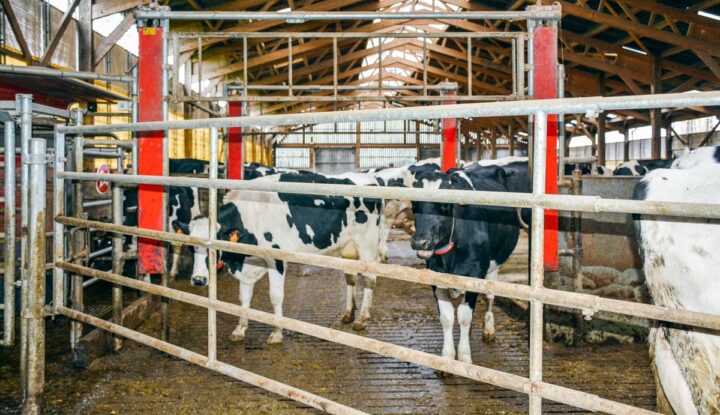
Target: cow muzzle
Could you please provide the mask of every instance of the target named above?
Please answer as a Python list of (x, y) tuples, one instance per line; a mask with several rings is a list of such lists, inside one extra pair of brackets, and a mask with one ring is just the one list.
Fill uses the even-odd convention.
[(191, 278), (191, 282), (193, 286), (199, 287), (203, 287), (207, 285), (208, 283), (208, 277), (204, 276), (192, 276)]
[(431, 241), (428, 239), (421, 239), (411, 238), (411, 245), (412, 249), (416, 251), (417, 256), (422, 259), (429, 259), (433, 254)]

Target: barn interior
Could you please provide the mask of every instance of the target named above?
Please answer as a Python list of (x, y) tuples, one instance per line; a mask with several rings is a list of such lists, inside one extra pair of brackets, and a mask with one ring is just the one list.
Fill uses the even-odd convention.
[[(390, 414), (591, 413), (683, 413), (655, 364), (654, 334), (662, 324), (720, 331), (720, 319), (713, 310), (666, 307), (655, 298), (647, 278), (635, 213), (720, 219), (718, 201), (642, 207), (636, 191), (643, 174), (696, 150), (719, 146), (720, 0), (378, 0), (0, 0), (0, 118), (4, 141), (0, 163), (4, 284), (0, 288), (0, 413), (375, 413)], [(326, 258), (324, 250), (294, 252), (270, 243), (296, 236), (268, 232), (250, 244), (236, 235), (198, 237), (180, 228), (201, 215), (218, 219), (226, 194), (249, 191), (294, 193), (322, 197), (367, 198), (445, 202), (456, 205), (500, 205), (517, 212), (519, 240), (495, 277), (468, 282), (450, 269), (438, 275), (413, 247), (415, 206), (407, 203), (378, 245), (388, 252), (369, 262), (357, 254)], [(502, 166), (523, 162), (531, 180), (522, 195), (452, 196), (451, 191), (411, 184), (396, 188), (376, 180), (394, 169), (410, 171), (431, 159), (439, 173), (475, 167)], [(469, 333), (472, 362), (448, 358), (435, 288), (444, 284), (480, 294)], [(244, 304), (241, 284), (223, 256), (229, 252), (252, 255), (265, 273)], [(369, 318), (361, 327), (343, 321), (348, 289), (359, 314), (369, 289), (375, 291)], [(272, 266), (285, 275), (281, 315), (273, 299)], [(376, 182), (359, 190), (343, 190), (333, 181), (363, 176)], [(197, 286), (198, 249), (207, 249), (207, 286)], [(316, 176), (313, 182), (287, 183), (265, 179), (276, 174)], [(708, 414), (720, 405), (693, 392), (691, 405)], [(256, 217), (259, 223), (292, 223), (292, 211), (285, 217)], [(251, 319), (243, 340), (238, 342), (236, 325), (245, 316)], [(378, 275), (349, 285), (346, 271)], [(282, 344), (272, 344), (273, 326), (285, 328)], [(331, 223), (331, 214), (317, 210), (313, 223)], [(494, 311), (494, 332), (489, 336), (487, 311)], [(460, 323), (449, 331), (454, 338), (465, 336)]]

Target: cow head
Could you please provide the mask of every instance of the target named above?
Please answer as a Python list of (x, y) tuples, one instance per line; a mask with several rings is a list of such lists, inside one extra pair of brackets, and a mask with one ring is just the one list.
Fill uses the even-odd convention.
[[(416, 230), (411, 240), (411, 245), (420, 258), (427, 259), (431, 257), (435, 251), (449, 245), (452, 237), (454, 222), (454, 216), (461, 207), (454, 204), (430, 202), (413, 202), (412, 205), (415, 218), (415, 226)], [(420, 177), (415, 187), (430, 189), (456, 189), (471, 190), (472, 186), (470, 181), (462, 171), (457, 171), (447, 174), (434, 172)]]
[[(191, 283), (195, 286), (202, 287), (207, 285), (209, 280), (209, 270), (208, 249), (203, 246), (196, 246), (194, 249), (193, 264), (193, 270), (191, 276)], [(209, 218), (202, 216), (194, 218), (188, 225), (178, 221), (172, 221), (173, 227), (177, 233), (181, 233), (203, 239), (208, 239), (209, 235)], [(257, 242), (249, 240), (245, 233), (240, 229), (222, 225), (222, 223), (218, 223), (217, 228), (216, 240), (223, 240), (232, 242), (251, 243)], [(222, 260), (231, 272), (242, 268), (245, 256), (240, 254), (218, 252), (218, 264)]]

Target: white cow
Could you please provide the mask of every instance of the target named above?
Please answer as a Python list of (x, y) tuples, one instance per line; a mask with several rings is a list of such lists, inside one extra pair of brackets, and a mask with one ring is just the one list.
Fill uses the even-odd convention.
[[(720, 263), (720, 222), (701, 219), (678, 219), (643, 215), (637, 224), (646, 280), (655, 304), (667, 307), (720, 315), (720, 278), (717, 271)], [(654, 356), (654, 363), (657, 380), (672, 409), (678, 414), (720, 414), (720, 336), (700, 329), (668, 327), (654, 329), (649, 339)], [(636, 187), (634, 198), (643, 200), (677, 202), (720, 203), (720, 164), (700, 161), (708, 151), (703, 149), (691, 158), (676, 161), (676, 169), (658, 169), (647, 174)]]

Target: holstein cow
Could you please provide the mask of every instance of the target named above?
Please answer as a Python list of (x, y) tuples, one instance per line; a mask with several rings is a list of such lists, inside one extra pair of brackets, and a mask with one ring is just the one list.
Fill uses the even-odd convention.
[(701, 147), (691, 151), (686, 147), (683, 155), (675, 159), (670, 168), (686, 169), (705, 164), (720, 164), (720, 146), (716, 146), (714, 147)]
[[(411, 241), (412, 248), (417, 251), (418, 256), (426, 260), (429, 270), (485, 279), (489, 273), (497, 273), (498, 266), (506, 261), (516, 246), (519, 236), (518, 218), (515, 209), (509, 208), (478, 206), (465, 206), (449, 204), (424, 202), (413, 202), (413, 210), (416, 220), (416, 232)], [(448, 173), (430, 173), (421, 178), (421, 184), (415, 186), (430, 189), (451, 189), (507, 192), (507, 187), (500, 181), (489, 176), (475, 182), (461, 170), (455, 170)], [(449, 289), (442, 287), (433, 287), (443, 330), (443, 357), (454, 359), (456, 354), (453, 337), (454, 312)], [(457, 315), (460, 326), (460, 338), (457, 352), (459, 361), (472, 363), (469, 336), (470, 328), (478, 294), (466, 291), (457, 309)]]
[(652, 160), (636, 160), (625, 162), (617, 166), (613, 173), (614, 176), (644, 176), (649, 172), (656, 169), (668, 169), (674, 161), (671, 159), (666, 160), (660, 159), (654, 159)]
[[(720, 315), (720, 279), (717, 275), (717, 268), (720, 261), (720, 223), (716, 220), (667, 218), (643, 215), (636, 222), (646, 281), (655, 304), (666, 307)], [(676, 414), (720, 414), (720, 336), (701, 329), (671, 325), (664, 325), (652, 331), (649, 340), (659, 392), (658, 397), (663, 396)], [(720, 165), (716, 161), (717, 148), (712, 151), (702, 149), (694, 156), (678, 162), (675, 169), (661, 169), (650, 172), (636, 186), (633, 199), (640, 200), (678, 202), (720, 203)], [(694, 163), (705, 158), (706, 162)]]
[[(377, 262), (381, 235), (380, 227), (382, 201), (377, 199), (261, 192), (234, 192), (227, 193), (218, 212), (217, 239), (291, 251), (340, 256), (344, 258)], [(265, 267), (248, 264), (245, 255), (221, 252), (220, 256), (230, 274), (240, 280), (240, 301), (242, 306), (250, 307), (254, 283), (268, 272), (270, 285), (270, 298), (275, 314), (282, 315), (286, 262), (265, 258)], [(349, 179), (335, 179), (312, 173), (298, 174), (283, 173), (255, 179), (261, 181), (295, 182), (299, 187), (304, 183), (319, 183), (353, 185)], [(354, 330), (363, 330), (369, 318), (376, 276), (364, 274), (365, 282), (363, 300), (359, 315), (352, 326)], [(194, 265), (191, 280), (195, 286), (204, 286), (208, 283), (207, 248), (195, 248)], [(188, 224), (177, 221), (172, 224), (175, 228), (193, 236), (208, 238), (209, 222), (207, 217), (196, 217)], [(355, 314), (354, 287), (356, 275), (346, 274), (347, 288), (347, 305), (342, 320), (345, 324), (352, 322)], [(248, 320), (241, 318), (230, 338), (234, 341), (244, 340)], [(268, 340), (269, 344), (281, 343), (283, 330), (275, 327)]]

